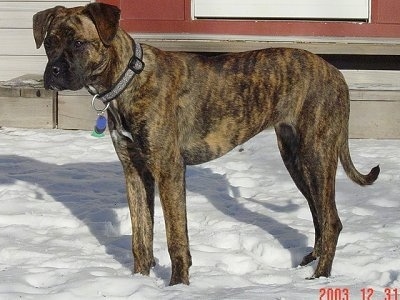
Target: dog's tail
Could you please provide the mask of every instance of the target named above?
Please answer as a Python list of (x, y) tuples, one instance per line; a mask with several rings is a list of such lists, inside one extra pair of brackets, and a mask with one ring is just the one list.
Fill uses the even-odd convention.
[(361, 186), (370, 185), (376, 180), (380, 172), (380, 168), (379, 165), (371, 169), (371, 171), (366, 175), (360, 173), (355, 167), (353, 163), (350, 155), (348, 141), (347, 140), (342, 144), (342, 148), (339, 155), (341, 163), (348, 177), (353, 181)]

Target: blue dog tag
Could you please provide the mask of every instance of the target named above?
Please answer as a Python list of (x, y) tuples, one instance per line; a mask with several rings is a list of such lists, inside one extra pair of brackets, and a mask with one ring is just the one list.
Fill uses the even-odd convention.
[(104, 132), (107, 126), (107, 121), (106, 117), (100, 114), (97, 119), (95, 124), (94, 129), (92, 133), (92, 136), (97, 137), (102, 137), (104, 136)]

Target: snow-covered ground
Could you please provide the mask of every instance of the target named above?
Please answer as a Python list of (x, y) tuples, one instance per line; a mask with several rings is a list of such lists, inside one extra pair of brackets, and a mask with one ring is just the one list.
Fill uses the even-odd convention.
[(350, 140), (352, 158), (359, 170), (365, 173), (378, 163), (381, 167), (381, 175), (373, 186), (362, 188), (351, 182), (339, 167), (337, 178), (337, 204), (344, 227), (339, 240), (331, 278), (304, 280), (314, 272), (315, 264), (305, 267), (297, 267), (302, 257), (310, 251), (313, 244), (313, 225), (306, 201), (293, 184), (284, 167), (277, 149), (274, 132), (264, 132), (244, 145), (244, 151), (234, 150), (222, 158), (199, 166), (189, 167), (187, 173), (187, 192), (189, 228), (193, 265), (190, 270), (191, 286), (169, 286), (170, 262), (167, 252), (164, 223), (159, 200), (156, 201), (155, 233), (154, 250), (157, 264), (149, 277), (131, 274), (133, 264), (130, 241), (130, 222), (126, 200), (123, 174), (109, 137), (95, 138), (85, 131), (35, 130), (4, 128), (0, 130), (0, 299), (214, 299), (321, 299), (325, 300), (384, 299), (397, 300), (395, 293), (400, 291), (400, 140)]

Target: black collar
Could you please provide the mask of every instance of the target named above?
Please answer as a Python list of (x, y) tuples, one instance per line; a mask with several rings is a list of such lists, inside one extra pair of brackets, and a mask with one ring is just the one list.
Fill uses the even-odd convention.
[(125, 70), (118, 80), (113, 86), (112, 88), (102, 93), (98, 93), (95, 88), (91, 86), (87, 86), (88, 92), (97, 98), (95, 99), (101, 100), (105, 104), (107, 104), (113, 100), (121, 94), (126, 88), (133, 79), (135, 75), (140, 74), (143, 70), (145, 65), (142, 59), (143, 57), (143, 51), (141, 46), (137, 41), (133, 40), (134, 53), (129, 62)]

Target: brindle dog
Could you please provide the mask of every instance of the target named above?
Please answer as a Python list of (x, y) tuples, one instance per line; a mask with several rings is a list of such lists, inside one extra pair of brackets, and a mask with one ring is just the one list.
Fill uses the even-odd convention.
[[(360, 185), (371, 185), (379, 175), (379, 166), (372, 169), (368, 175), (363, 175), (356, 170), (350, 157), (348, 144), (349, 90), (341, 73), (319, 57), (304, 50), (279, 48), (207, 57), (202, 55), (177, 52), (165, 52), (147, 45), (142, 45), (145, 68), (110, 105), (109, 127), (114, 145), (125, 172), (128, 200), (132, 223), (132, 242), (134, 261), (134, 272), (148, 275), (155, 262), (153, 255), (154, 187), (158, 185), (165, 220), (168, 248), (172, 264), (171, 285), (180, 283), (189, 284), (189, 268), (191, 264), (187, 226), (185, 187), (185, 167), (215, 159), (269, 127), (274, 127), (283, 160), (296, 185), (308, 201), (315, 228), (315, 249), (302, 260), (301, 266), (320, 258), (313, 278), (330, 275), (338, 237), (342, 227), (335, 204), (335, 177), (339, 158), (349, 179)], [(90, 85), (100, 92), (111, 88), (124, 71), (135, 50), (132, 38), (119, 27), (119, 8), (99, 3), (93, 3), (83, 7), (71, 8), (57, 7), (39, 12), (33, 17), (33, 30), (37, 48), (44, 43), (48, 59), (44, 77), (45, 87), (56, 90), (70, 89), (76, 90)], [(130, 133), (124, 135), (119, 127)]]

